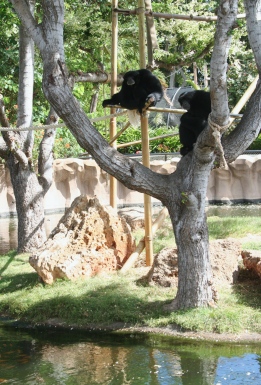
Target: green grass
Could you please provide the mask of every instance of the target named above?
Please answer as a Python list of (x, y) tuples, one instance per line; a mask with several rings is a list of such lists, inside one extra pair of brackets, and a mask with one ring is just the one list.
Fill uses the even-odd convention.
[[(220, 288), (218, 306), (214, 308), (193, 309), (169, 313), (164, 310), (164, 305), (170, 302), (175, 296), (176, 291), (172, 288), (166, 288), (140, 285), (135, 269), (123, 276), (117, 273), (74, 282), (63, 280), (57, 280), (51, 287), (40, 282), (36, 273), (28, 263), (28, 255), (18, 255), (14, 252), (0, 257), (0, 314), (32, 323), (44, 323), (53, 319), (66, 325), (86, 326), (91, 325), (105, 326), (116, 322), (120, 322), (135, 326), (162, 327), (171, 324), (176, 324), (185, 329), (196, 331), (201, 331), (222, 333), (227, 332), (242, 332), (247, 330), (251, 332), (261, 332), (261, 287), (260, 280), (251, 279), (245, 274), (244, 280), (230, 287)], [(210, 238), (243, 237), (250, 233), (257, 234), (261, 224), (261, 220), (257, 218), (228, 218), (219, 219), (211, 216), (208, 220), (210, 227)], [(166, 246), (174, 246), (174, 240), (170, 222), (168, 219), (158, 232), (154, 242), (154, 247), (158, 250)], [(261, 243), (248, 241), (252, 248), (261, 249)]]
[(9, 253), (5, 256), (0, 257), (0, 269), (1, 273), (0, 286), (0, 313), (35, 322), (43, 322), (54, 318), (62, 320), (69, 324), (83, 325), (100, 323), (105, 325), (115, 322), (122, 322), (142, 325), (147, 323), (150, 319), (158, 319), (162, 310), (162, 304), (173, 298), (173, 290), (159, 290), (155, 287), (145, 287), (136, 284), (136, 275), (130, 274), (124, 278), (117, 273), (104, 277), (95, 277), (91, 279), (72, 282), (64, 280), (58, 280), (51, 286), (45, 285), (39, 282), (38, 277), (28, 262), (28, 255), (20, 255), (14, 256), (14, 253)]
[(239, 238), (247, 236), (249, 234), (261, 234), (261, 217), (225, 217), (223, 218), (214, 216), (208, 218), (208, 223), (209, 233), (210, 239), (221, 239), (229, 237)]
[[(261, 235), (261, 217), (223, 217), (214, 216), (207, 218), (209, 234), (209, 240), (218, 239), (222, 239), (231, 237), (234, 238), (242, 238), (246, 237), (250, 234), (255, 235)], [(171, 222), (169, 218), (167, 218), (164, 223), (164, 224), (158, 231), (153, 241), (154, 253), (159, 252), (162, 248), (167, 247), (175, 247), (175, 242)], [(243, 242), (243, 248), (246, 248), (256, 250), (261, 250), (261, 241), (254, 241), (250, 239)], [(142, 230), (138, 230), (136, 234), (136, 238), (140, 239), (142, 235)]]

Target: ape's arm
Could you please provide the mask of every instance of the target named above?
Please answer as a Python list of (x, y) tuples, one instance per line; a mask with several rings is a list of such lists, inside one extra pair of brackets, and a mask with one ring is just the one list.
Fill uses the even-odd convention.
[(110, 98), (112, 99), (106, 99), (102, 102), (102, 106), (105, 107), (109, 105), (121, 105), (120, 102), (120, 92), (115, 94)]

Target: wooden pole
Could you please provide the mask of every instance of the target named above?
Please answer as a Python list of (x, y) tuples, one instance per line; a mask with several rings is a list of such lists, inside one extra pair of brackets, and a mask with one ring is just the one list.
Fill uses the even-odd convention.
[(198, 85), (197, 69), (197, 65), (194, 61), (193, 63), (193, 67), (194, 81), (195, 84)]
[[(117, 92), (117, 57), (118, 35), (118, 13), (114, 12), (114, 10), (118, 5), (118, 0), (112, 0), (112, 37), (111, 60), (111, 96)], [(117, 208), (117, 181), (114, 177), (110, 176), (110, 204), (113, 208)], [(110, 140), (116, 136), (117, 132), (116, 121), (116, 117), (112, 117), (110, 121)], [(117, 144), (114, 140), (111, 145), (115, 148), (117, 148)], [(111, 114), (115, 114), (116, 110), (115, 108), (111, 108)]]
[(207, 88), (208, 86), (208, 75), (207, 64), (204, 64), (203, 70), (204, 76), (204, 87)]
[[(234, 114), (238, 114), (244, 106), (251, 96), (254, 91), (256, 87), (259, 76), (257, 76), (247, 89), (244, 94), (240, 99), (236, 105), (232, 110), (230, 115)], [(230, 125), (234, 120), (236, 118), (230, 118)]]
[[(120, 273), (124, 273), (132, 267), (145, 247), (145, 238), (143, 237), (140, 241), (135, 250), (130, 256), (123, 266), (120, 271)], [(152, 228), (152, 234), (154, 235), (160, 226), (161, 226), (168, 214), (168, 212), (167, 208), (163, 208), (156, 219), (153, 223)]]
[[(151, 266), (153, 262), (153, 253), (152, 230), (152, 218), (151, 201), (151, 197), (145, 194), (144, 195), (144, 209), (145, 231), (146, 262), (146, 266)], [(144, 0), (138, 0), (138, 9), (139, 31), (139, 44), (140, 64), (140, 68), (146, 68), (146, 51), (145, 38), (146, 40), (145, 31), (145, 7)], [(146, 111), (141, 117), (141, 123), (142, 145), (142, 159), (143, 165), (149, 168), (150, 166), (149, 134), (148, 129), (148, 114)]]
[[(118, 136), (119, 138), (121, 134), (131, 125), (130, 122), (127, 122), (121, 130), (110, 140), (109, 144), (111, 144), (118, 139)], [(119, 145), (116, 147), (119, 148)]]
[[(188, 111), (187, 110), (181, 109), (163, 108), (154, 107), (150, 107), (149, 106), (148, 111), (155, 112), (167, 112), (177, 114), (183, 114)], [(107, 116), (96, 118), (90, 119), (91, 122), (94, 122), (108, 119), (112, 115), (107, 115)], [(244, 115), (241, 114), (231, 113), (230, 116), (236, 118), (240, 118)], [(117, 113), (114, 115), (119, 116), (121, 115), (121, 113)], [(44, 129), (44, 127), (43, 126), (39, 126), (39, 129)], [(119, 109), (123, 107), (120, 106), (115, 106)], [(64, 125), (60, 125), (59, 127), (63, 127), (66, 125), (62, 124)], [(124, 111), (122, 114), (125, 113)], [(13, 129), (15, 129), (14, 127)]]
[[(174, 14), (160, 13), (149, 11), (145, 11), (144, 15), (146, 16), (150, 16), (156, 18), (175, 19), (180, 20), (184, 20), (202, 22), (202, 21), (209, 22), (217, 21), (217, 16), (195, 16), (191, 14), (189, 15)], [(139, 14), (139, 10), (135, 9), (122, 9), (118, 8), (114, 11), (125, 15), (127, 16), (134, 15), (135, 15)], [(239, 14), (237, 15), (237, 19), (243, 19), (247, 18), (245, 13), (243, 14)]]

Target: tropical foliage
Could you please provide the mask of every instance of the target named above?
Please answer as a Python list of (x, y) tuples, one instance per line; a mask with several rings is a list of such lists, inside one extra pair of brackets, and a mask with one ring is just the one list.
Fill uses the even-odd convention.
[[(171, 73), (175, 72), (174, 86), (180, 86), (184, 81), (184, 74), (188, 85), (194, 80), (193, 73), (193, 61), (197, 66), (198, 83), (200, 87), (204, 88), (204, 65), (209, 70), (210, 61), (214, 38), (215, 22), (199, 22), (172, 19), (168, 20), (159, 18), (155, 20), (159, 48), (155, 50), (154, 57), (157, 68), (155, 72), (165, 84), (169, 86)], [(111, 61), (111, 2), (99, 0), (72, 1), (65, 2), (66, 10), (64, 36), (68, 68), (73, 74), (100, 71), (110, 72)], [(17, 106), (18, 78), (19, 73), (18, 58), (19, 45), (18, 31), (19, 21), (7, 0), (0, 0), (0, 15), (2, 21), (0, 35), (1, 60), (0, 73), (0, 92), (4, 97), (7, 115), (11, 124), (16, 124)], [(252, 52), (248, 42), (245, 21), (241, 18), (233, 32), (233, 42), (229, 53), (228, 78), (228, 83), (230, 107), (234, 106), (256, 75), (256, 69)], [(119, 14), (118, 73), (139, 67), (138, 32), (137, 16), (128, 16)], [(205, 16), (215, 14), (218, 5), (218, 1), (174, 1), (168, 0), (160, 1), (156, 0), (152, 2), (153, 11), (175, 14), (183, 14)], [(42, 91), (41, 83), (42, 75), (41, 60), (36, 52), (35, 63), (34, 110), (34, 124), (45, 123), (49, 108)], [(81, 150), (67, 130), (59, 129), (54, 150), (56, 157), (76, 156)], [(97, 84), (87, 83), (75, 83), (74, 93), (86, 112), (90, 112), (90, 103)], [(101, 105), (102, 100), (110, 95), (110, 85), (104, 84), (99, 87), (99, 100), (96, 113), (101, 117), (105, 113)], [(177, 139), (165, 139), (162, 143), (152, 144), (152, 151), (159, 151), (166, 146), (166, 151), (178, 149)], [(118, 8), (133, 9), (137, 7), (137, 0), (121, 0)], [(121, 137), (120, 142), (129, 141), (129, 137), (135, 136), (135, 130), (130, 130)], [(97, 124), (97, 128), (106, 134), (105, 127), (107, 123)], [(140, 150), (139, 145), (123, 150), (130, 152)], [(241, 1), (239, 12), (243, 12), (243, 6)], [(160, 124), (159, 130), (165, 132), (164, 127)], [(36, 12), (42, 17), (37, 7)], [(180, 70), (184, 73), (182, 78)]]
[[(111, 25), (111, 1), (78, 1), (66, 2), (66, 13), (64, 35), (68, 69), (73, 73), (98, 71), (102, 69), (110, 73)], [(176, 69), (175, 80), (175, 86), (180, 86), (184, 80), (180, 73), (179, 69), (183, 69), (188, 85), (194, 80), (192, 63), (196, 62), (198, 70), (198, 81), (200, 87), (204, 87), (203, 66), (209, 67), (216, 23), (175, 20), (155, 19), (159, 47), (155, 52), (155, 58), (158, 68), (155, 72), (165, 84), (169, 84), (171, 73)], [(3, 96), (10, 124), (15, 125), (17, 117), (17, 102), (19, 67), (18, 63), (19, 49), (19, 21), (7, 0), (0, 0), (0, 12), (2, 23), (0, 34), (1, 61), (0, 72), (0, 92)], [(229, 54), (228, 83), (230, 105), (232, 108), (257, 74), (252, 52), (249, 45), (245, 25), (245, 21), (241, 19), (233, 32), (234, 38)], [(139, 60), (138, 53), (138, 24), (135, 16), (119, 16), (118, 72), (122, 73), (130, 69), (138, 67)], [(165, 0), (163, 1), (153, 1), (153, 11), (176, 14), (213, 15), (217, 7), (217, 1), (194, 1), (190, 2)], [(44, 97), (41, 84), (42, 76), (42, 63), (36, 50), (35, 66), (34, 101), (33, 109), (34, 113), (34, 124), (44, 124), (48, 114), (49, 106)], [(78, 157), (83, 151), (69, 130), (65, 128), (57, 129), (54, 151), (55, 158)], [(74, 94), (81, 103), (86, 112), (89, 112), (91, 100), (97, 84), (87, 83), (76, 83), (74, 87)], [(179, 150), (179, 141), (177, 136), (151, 142), (151, 152), (174, 152)], [(104, 84), (99, 86), (99, 100), (95, 116), (103, 116), (105, 112), (101, 105), (101, 101), (110, 95), (110, 85)], [(140, 140), (141, 136), (139, 129), (130, 128), (119, 138), (118, 143), (125, 143)], [(169, 134), (174, 128), (168, 128), (160, 121), (154, 124), (150, 136)], [(96, 128), (108, 139), (109, 121), (96, 123)], [(44, 132), (35, 132), (34, 161), (37, 161), (39, 144)], [(134, 9), (137, 5), (137, 1), (125, 0), (119, 2), (119, 8)], [(124, 153), (135, 153), (141, 150), (141, 144), (136, 144), (118, 150)], [(252, 144), (251, 149), (261, 149), (260, 138)], [(241, 5), (240, 12), (244, 10)]]

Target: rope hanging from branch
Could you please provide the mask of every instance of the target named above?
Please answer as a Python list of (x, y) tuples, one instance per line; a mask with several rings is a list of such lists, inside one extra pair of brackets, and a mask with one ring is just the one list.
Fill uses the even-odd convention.
[(225, 159), (223, 147), (221, 141), (221, 136), (226, 130), (230, 125), (230, 123), (226, 124), (228, 125), (220, 126), (212, 121), (211, 116), (211, 114), (209, 114), (208, 121), (208, 123), (213, 132), (212, 133), (212, 134), (215, 139), (215, 143), (217, 148), (219, 152), (220, 158), (220, 168), (224, 168), (227, 169), (228, 167), (227, 163)]

